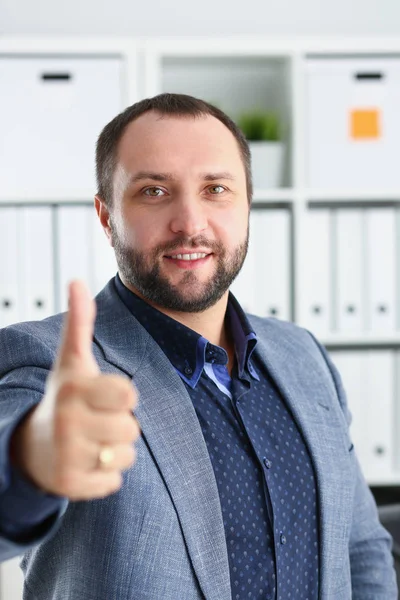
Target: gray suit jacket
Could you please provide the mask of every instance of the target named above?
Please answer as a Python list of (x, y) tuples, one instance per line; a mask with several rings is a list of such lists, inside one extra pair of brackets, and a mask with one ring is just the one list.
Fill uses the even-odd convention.
[[(123, 374), (132, 379), (139, 393), (139, 405), (136, 411), (143, 434), (138, 444), (136, 464), (124, 474), (124, 485), (119, 492), (101, 500), (67, 503), (42, 537), (24, 546), (0, 537), (0, 556), (7, 557), (25, 552), (23, 567), (26, 573), (26, 600), (213, 600), (231, 600), (228, 558), (218, 491), (208, 452), (194, 408), (183, 383), (160, 348), (121, 302), (111, 281), (97, 297), (98, 310), (93, 349), (102, 372)], [(349, 416), (340, 379), (324, 350), (308, 332), (290, 323), (255, 317), (251, 320), (259, 339), (256, 351), (280, 389), (306, 441), (315, 467), (319, 500), (320, 548), (320, 600), (394, 600), (397, 596), (395, 578), (390, 551), (391, 538), (379, 523), (373, 499), (360, 471), (348, 431)], [(62, 314), (43, 321), (19, 324), (0, 331), (0, 423), (3, 428), (16, 420), (43, 397), (45, 383), (59, 346)]]

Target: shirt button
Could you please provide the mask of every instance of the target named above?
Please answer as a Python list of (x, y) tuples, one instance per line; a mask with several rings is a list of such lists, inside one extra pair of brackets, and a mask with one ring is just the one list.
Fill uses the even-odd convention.
[(266, 458), (263, 459), (264, 464), (267, 469), (270, 469), (272, 465), (271, 461)]
[(284, 534), (281, 534), (280, 537), (280, 542), (282, 545), (286, 544), (287, 540)]
[(190, 367), (185, 367), (184, 372), (187, 375), (191, 375), (193, 371), (192, 370)]

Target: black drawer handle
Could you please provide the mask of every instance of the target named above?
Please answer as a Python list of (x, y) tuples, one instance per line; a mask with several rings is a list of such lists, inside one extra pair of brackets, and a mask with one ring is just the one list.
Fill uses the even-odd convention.
[(354, 78), (357, 80), (380, 80), (384, 79), (384, 74), (379, 72), (360, 72), (354, 74)]
[(69, 81), (73, 78), (72, 77), (70, 73), (58, 73), (54, 72), (56, 73), (42, 73), (41, 78), (43, 81), (48, 82), (52, 82), (57, 81), (55, 82), (64, 81)]

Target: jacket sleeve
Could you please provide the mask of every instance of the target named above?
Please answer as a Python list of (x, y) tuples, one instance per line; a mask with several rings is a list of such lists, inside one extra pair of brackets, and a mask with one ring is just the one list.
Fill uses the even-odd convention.
[[(5, 560), (21, 554), (33, 546), (52, 536), (59, 527), (60, 519), (68, 504), (66, 499), (54, 497), (44, 493), (19, 476), (10, 466), (8, 451), (8, 441), (13, 430), (24, 417), (43, 397), (45, 390), (45, 383), (54, 359), (54, 354), (38, 336), (34, 335), (31, 324), (26, 323), (0, 329), (0, 438), (3, 442), (0, 458), (0, 560)], [(30, 510), (28, 515), (25, 502), (30, 502)]]
[[(351, 571), (352, 593), (352, 600), (397, 600), (398, 596), (396, 578), (391, 551), (392, 545), (392, 538), (380, 523), (376, 503), (362, 473), (359, 463), (356, 458), (356, 482), (353, 509), (353, 514), (349, 545), (349, 551)], [(324, 347), (314, 338), (329, 368), (336, 388), (339, 401), (348, 425), (351, 423), (351, 416), (347, 404), (346, 395), (340, 375)]]

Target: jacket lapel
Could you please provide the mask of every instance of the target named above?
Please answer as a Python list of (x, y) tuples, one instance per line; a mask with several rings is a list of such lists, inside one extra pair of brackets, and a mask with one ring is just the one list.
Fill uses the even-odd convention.
[[(293, 334), (285, 335), (284, 331), (271, 321), (264, 320), (260, 329), (260, 321), (254, 320), (254, 328), (259, 337), (255, 351), (276, 383), (304, 438), (314, 466), (319, 502), (320, 569), (320, 597), (325, 598), (331, 591), (330, 585), (336, 585), (333, 566), (341, 564), (341, 556), (350, 524), (343, 516), (351, 513), (353, 483), (350, 479), (349, 470), (345, 469), (348, 451), (343, 413), (340, 408), (332, 378), (317, 347), (310, 337), (308, 344), (304, 344), (300, 337), (298, 342)], [(337, 573), (338, 578), (344, 574)], [(346, 472), (349, 479), (346, 483)]]
[(223, 522), (218, 491), (212, 466), (199, 422), (192, 403), (183, 383), (160, 348), (131, 314), (119, 298), (111, 281), (97, 297), (98, 312), (95, 330), (95, 340), (101, 347), (106, 361), (128, 374), (139, 391), (139, 403), (135, 412), (146, 440), (156, 461), (175, 506), (192, 563), (202, 591), (207, 600), (231, 600), (229, 567)]

